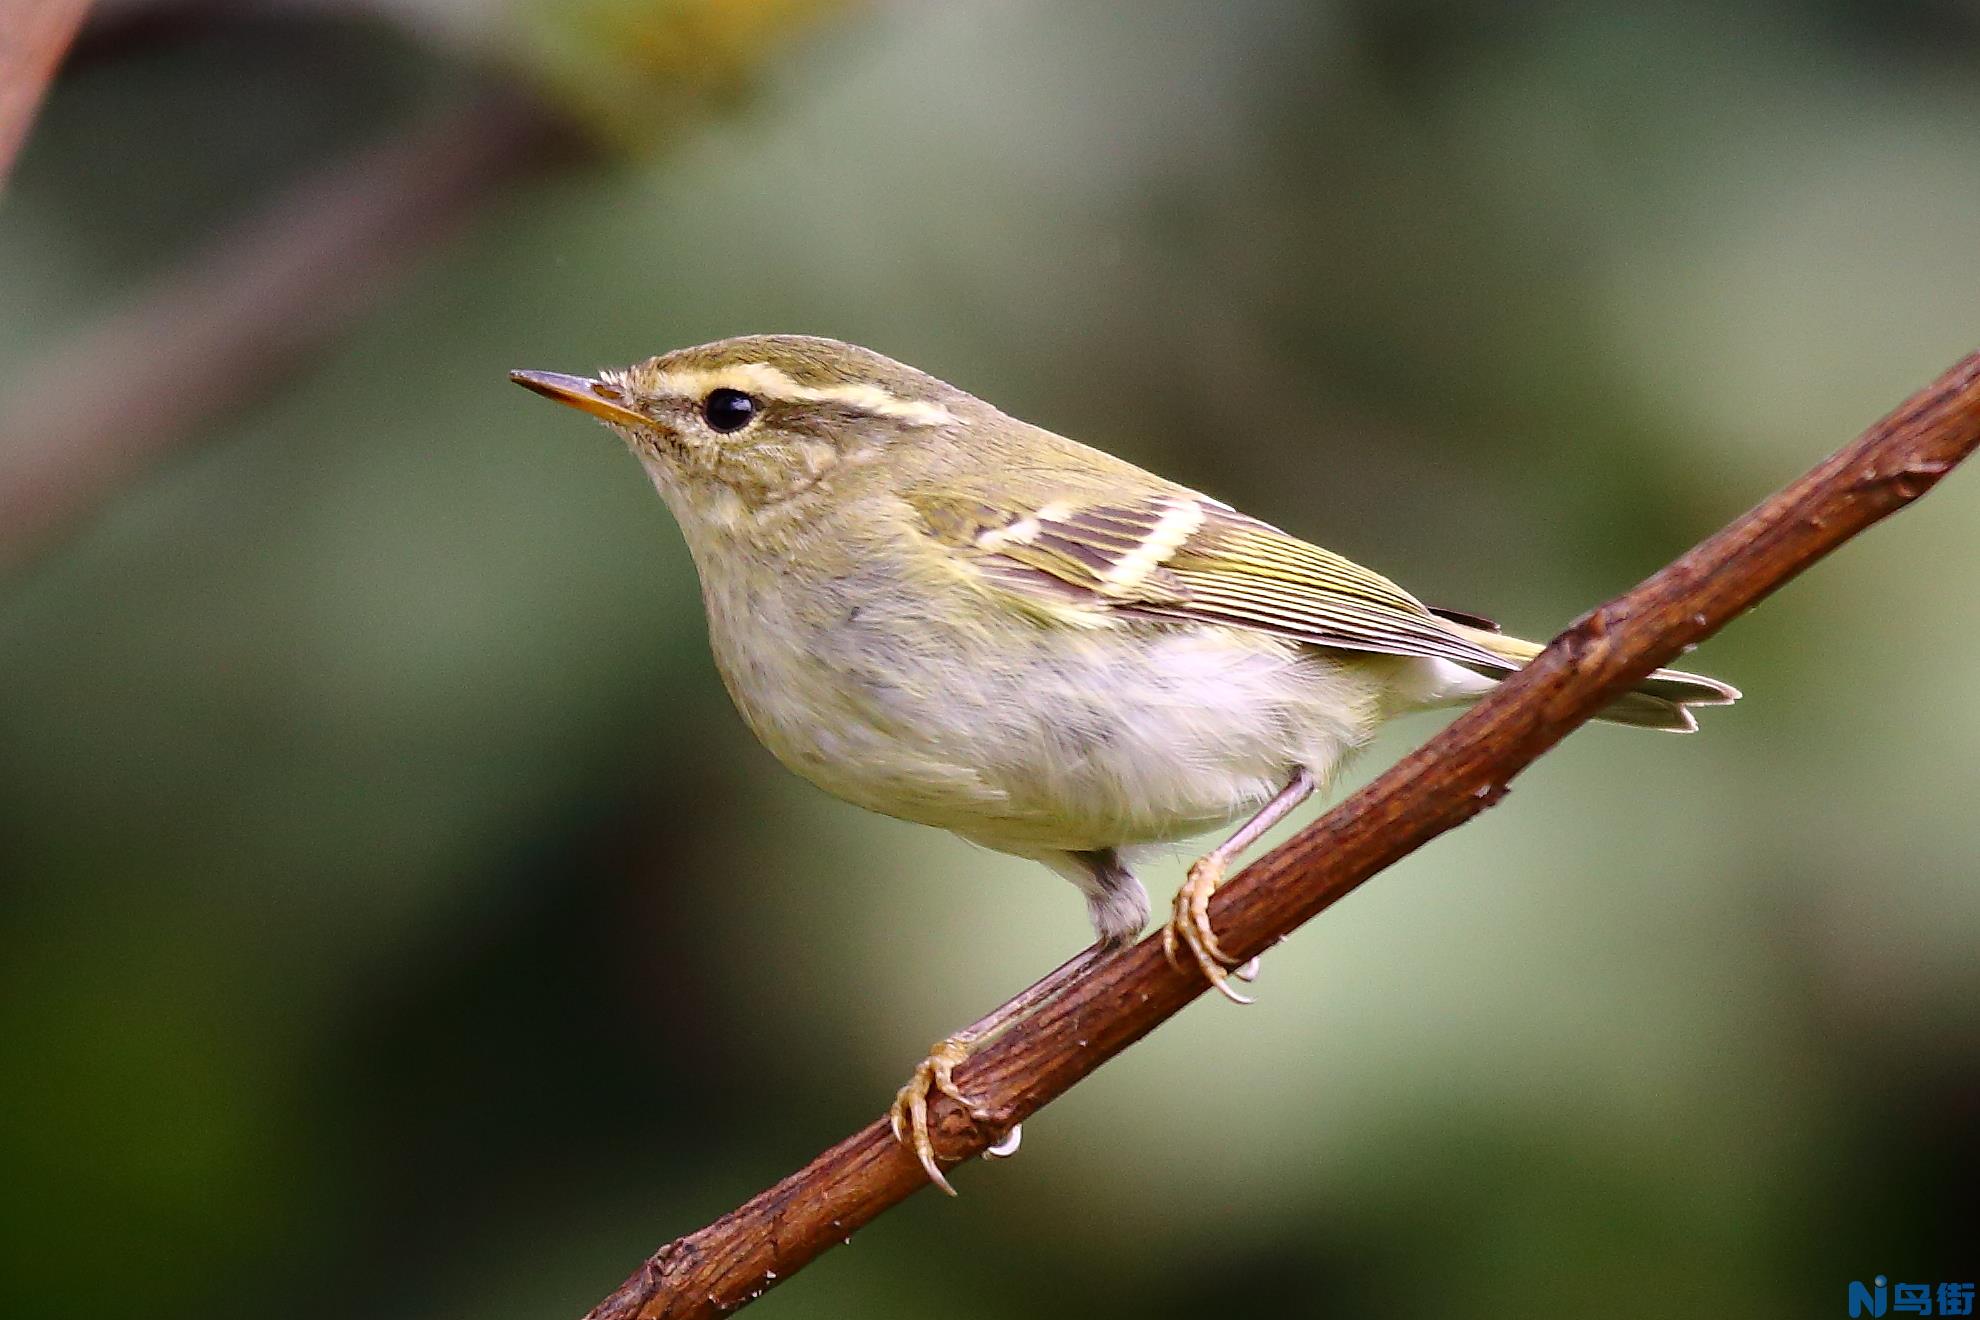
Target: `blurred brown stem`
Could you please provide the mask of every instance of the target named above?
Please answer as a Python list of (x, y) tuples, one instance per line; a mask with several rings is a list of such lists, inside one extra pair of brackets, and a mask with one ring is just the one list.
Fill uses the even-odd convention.
[[(1303, 832), (1235, 877), (1210, 907), (1220, 940), (1237, 958), (1257, 955), (1386, 867), (1498, 801), (1515, 775), (1650, 671), (1714, 632), (1861, 530), (1914, 501), (1980, 444), (1980, 354), (1975, 352), (1841, 451), (1628, 593), (1581, 618), (1529, 665), (1434, 738)], [(746, 1304), (929, 1183), (883, 1119), (873, 1122), (744, 1205), (656, 1252), (586, 1320), (678, 1320), (722, 1314)], [(1199, 975), (1171, 968), (1153, 937), (1098, 964), (1040, 1010), (973, 1056), (957, 1075), (962, 1088), (993, 1111), (993, 1129), (1024, 1120), (1204, 992)], [(978, 1156), (993, 1135), (944, 1099), (930, 1119), (945, 1164)]]
[(4, 22), (0, 22), (0, 187), (5, 182), (54, 73), (73, 40), (88, 6), (89, 0), (10, 0)]
[(28, 366), (0, 402), (0, 434), (10, 442), (0, 465), (0, 573), (17, 566), (156, 458), (208, 423), (267, 391), (361, 311), (397, 285), (387, 277), (454, 229), (510, 178), (543, 162), (566, 138), (548, 112), (521, 95), (496, 90), (442, 114), (434, 121), (308, 177), (101, 325)]

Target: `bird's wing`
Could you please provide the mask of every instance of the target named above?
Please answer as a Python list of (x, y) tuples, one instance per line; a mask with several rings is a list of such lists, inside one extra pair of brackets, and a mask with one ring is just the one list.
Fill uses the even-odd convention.
[(1394, 583), (1365, 568), (1207, 498), (1179, 490), (1144, 496), (1066, 498), (1018, 513), (966, 494), (913, 499), (926, 533), (942, 543), (987, 584), (1026, 610), (1067, 622), (1099, 624), (1114, 616), (1209, 623), (1246, 628), (1330, 648), (1442, 658), (1500, 673), (1520, 664), (1463, 634)]

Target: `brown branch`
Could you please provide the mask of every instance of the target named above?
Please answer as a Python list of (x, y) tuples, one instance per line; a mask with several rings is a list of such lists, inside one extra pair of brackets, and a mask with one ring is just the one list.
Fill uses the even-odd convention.
[[(1256, 955), (1387, 866), (1498, 801), (1512, 777), (1650, 671), (1712, 633), (1861, 530), (1919, 497), (1980, 443), (1980, 353), (1974, 353), (1836, 455), (1631, 591), (1581, 619), (1471, 711), (1310, 827), (1233, 879), (1210, 907), (1220, 941), (1239, 958)], [(664, 1247), (593, 1311), (586, 1320), (677, 1320), (714, 1316), (745, 1304), (928, 1183), (883, 1120), (874, 1122), (721, 1219)], [(1023, 1120), (1199, 996), (1206, 986), (1197, 973), (1173, 970), (1153, 937), (1102, 962), (1037, 1013), (979, 1051), (958, 1074), (962, 1088), (992, 1108), (996, 1127)], [(945, 1099), (932, 1117), (937, 1145), (948, 1163), (979, 1155), (990, 1137)]]
[(89, 0), (11, 0), (6, 21), (0, 24), (0, 186), (3, 186), (46, 91), (86, 12)]

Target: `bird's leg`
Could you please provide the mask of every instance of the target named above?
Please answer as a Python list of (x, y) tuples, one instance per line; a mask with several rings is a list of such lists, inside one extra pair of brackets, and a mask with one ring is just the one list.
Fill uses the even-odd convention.
[[(980, 1124), (995, 1118), (957, 1087), (953, 1071), (977, 1049), (1029, 1015), (1078, 978), (1100, 957), (1133, 942), (1147, 921), (1147, 894), (1113, 848), (1099, 850), (1045, 854), (1039, 859), (1074, 882), (1085, 893), (1098, 942), (1048, 974), (988, 1016), (937, 1043), (896, 1096), (890, 1115), (896, 1138), (914, 1149), (931, 1181), (948, 1194), (956, 1194), (939, 1169), (928, 1130), (927, 1107), (932, 1092), (947, 1095)], [(1013, 1126), (985, 1155), (1000, 1158), (1016, 1152), (1019, 1129)]]
[[(994, 1117), (958, 1087), (953, 1076), (954, 1069), (979, 1048), (1037, 1009), (1057, 992), (1078, 978), (1109, 946), (1099, 943), (1082, 951), (988, 1015), (937, 1043), (897, 1094), (889, 1114), (896, 1139), (912, 1147), (931, 1181), (949, 1196), (957, 1194), (937, 1165), (929, 1130), (927, 1108), (932, 1093), (947, 1095), (977, 1122), (986, 1123)], [(1015, 1152), (1014, 1128), (997, 1143), (1002, 1155)]]
[(1249, 1004), (1252, 1000), (1231, 987), (1230, 970), (1240, 961), (1227, 955), (1219, 945), (1209, 920), (1208, 901), (1222, 882), (1228, 864), (1310, 796), (1317, 785), (1309, 769), (1298, 767), (1284, 788), (1240, 828), (1189, 868), (1186, 879), (1174, 898), (1172, 917), (1163, 932), (1163, 948), (1172, 965), (1180, 967), (1179, 946), (1186, 946), (1209, 983), (1234, 1003)]

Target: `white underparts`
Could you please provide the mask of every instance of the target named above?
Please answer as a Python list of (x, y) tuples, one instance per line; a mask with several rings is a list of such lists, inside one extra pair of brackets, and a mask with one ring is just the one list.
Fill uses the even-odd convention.
[(1392, 685), (1392, 699), (1397, 710), (1432, 709), (1465, 704), (1475, 700), (1496, 687), (1498, 681), (1441, 658), (1417, 658), (1404, 666)]

